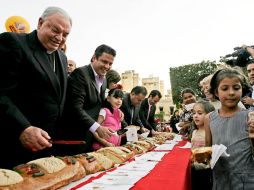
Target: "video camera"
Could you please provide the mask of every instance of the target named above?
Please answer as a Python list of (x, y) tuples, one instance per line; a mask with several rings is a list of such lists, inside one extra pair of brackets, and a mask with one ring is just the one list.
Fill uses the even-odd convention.
[[(223, 57), (221, 58), (224, 58), (225, 63), (231, 66), (235, 66), (244, 67), (251, 61), (252, 61), (252, 57), (251, 59), (249, 52), (245, 49), (247, 48), (237, 47), (235, 47), (234, 50), (235, 51), (231, 54), (226, 55)], [(247, 46), (249, 47), (254, 49), (254, 46)]]

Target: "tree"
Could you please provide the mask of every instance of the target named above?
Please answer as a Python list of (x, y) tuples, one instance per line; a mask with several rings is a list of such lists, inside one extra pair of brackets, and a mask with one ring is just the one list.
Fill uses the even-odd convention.
[(170, 67), (170, 78), (173, 101), (177, 106), (181, 103), (181, 99), (180, 95), (182, 90), (185, 88), (190, 88), (194, 90), (198, 96), (201, 96), (201, 92), (199, 88), (198, 84), (203, 76), (206, 76), (213, 73), (216, 69), (217, 65), (215, 61), (202, 61), (201, 63), (193, 64), (177, 67)]

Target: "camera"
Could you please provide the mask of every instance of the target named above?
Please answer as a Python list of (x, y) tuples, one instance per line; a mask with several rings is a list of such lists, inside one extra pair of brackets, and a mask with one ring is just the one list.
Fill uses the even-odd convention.
[[(225, 63), (231, 66), (235, 66), (244, 67), (251, 61), (252, 61), (252, 57), (251, 59), (249, 52), (245, 49), (247, 48), (238, 47), (235, 47), (234, 50), (235, 51), (231, 54), (226, 55), (223, 57), (222, 58)], [(254, 46), (247, 46), (253, 48), (254, 50)]]

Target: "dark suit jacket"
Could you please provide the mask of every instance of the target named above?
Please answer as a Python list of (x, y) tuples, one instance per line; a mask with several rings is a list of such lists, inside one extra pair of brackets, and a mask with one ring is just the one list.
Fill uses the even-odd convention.
[(157, 125), (155, 121), (154, 120), (155, 113), (156, 109), (156, 106), (154, 105), (152, 105), (150, 111), (149, 116), (147, 121), (147, 119), (149, 107), (148, 100), (148, 98), (147, 98), (143, 100), (140, 107), (139, 116), (141, 121), (145, 128), (149, 129), (150, 130), (154, 129), (154, 130), (156, 129), (156, 125)]
[[(47, 57), (46, 50), (38, 40), (36, 30), (29, 34), (5, 33), (0, 34), (0, 60), (1, 64), (0, 69), (0, 123), (1, 128), (0, 144), (2, 155), (6, 158), (10, 157), (15, 151), (15, 157), (11, 159), (18, 158), (22, 163), (23, 150), (19, 141), (19, 137), (22, 131), (27, 127), (31, 125), (44, 129), (52, 136), (56, 125), (60, 118), (63, 110), (67, 83), (67, 57), (60, 51), (56, 51), (56, 60), (58, 77), (54, 72), (50, 65), (49, 58)], [(16, 149), (21, 152), (21, 155), (17, 155)], [(8, 148), (5, 147), (7, 141), (8, 139)]]
[(66, 122), (64, 123), (65, 129), (59, 129), (65, 134), (61, 135), (69, 139), (76, 140), (84, 140), (88, 142), (84, 148), (80, 147), (80, 150), (76, 150), (79, 152), (90, 151), (92, 140), (92, 136), (90, 132), (89, 133), (89, 128), (97, 121), (100, 109), (105, 98), (106, 82), (106, 78), (101, 87), (101, 92), (99, 93), (96, 87), (96, 83), (94, 74), (91, 65), (87, 65), (76, 69), (72, 72), (68, 78), (68, 84), (67, 91), (66, 104), (64, 116)]
[[(122, 106), (120, 108), (121, 110), (124, 114), (124, 120), (122, 122), (122, 126), (123, 128), (129, 125), (135, 125), (143, 127), (143, 125), (139, 117), (139, 114), (140, 106), (136, 106), (134, 107), (131, 102), (130, 95), (130, 93), (126, 93), (123, 100)], [(133, 118), (132, 115), (132, 108), (133, 110)], [(131, 119), (132, 117), (132, 121), (131, 123)]]
[[(246, 96), (252, 98), (252, 91), (249, 91), (242, 95), (242, 97), (244, 97)], [(254, 106), (252, 105), (245, 105), (245, 104), (243, 105), (247, 108), (245, 109), (251, 109), (252, 110)], [(243, 103), (243, 102), (242, 101), (242, 103)]]

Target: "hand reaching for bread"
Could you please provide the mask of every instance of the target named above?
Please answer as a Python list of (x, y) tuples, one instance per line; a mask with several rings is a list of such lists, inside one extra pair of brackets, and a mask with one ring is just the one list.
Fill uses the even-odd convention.
[(143, 127), (141, 127), (140, 131), (142, 132), (140, 133), (150, 132), (147, 128)]
[(107, 142), (106, 145), (106, 147), (115, 147), (115, 145), (111, 143)]
[(20, 136), (20, 140), (23, 146), (28, 149), (35, 152), (43, 149), (49, 147), (53, 146), (52, 145), (49, 141), (51, 139), (47, 132), (37, 127), (31, 126), (30, 126), (24, 130), (21, 134)]
[(114, 131), (111, 129), (107, 127), (101, 126), (99, 127), (98, 127), (96, 131), (100, 137), (104, 139), (108, 139), (113, 135)]

